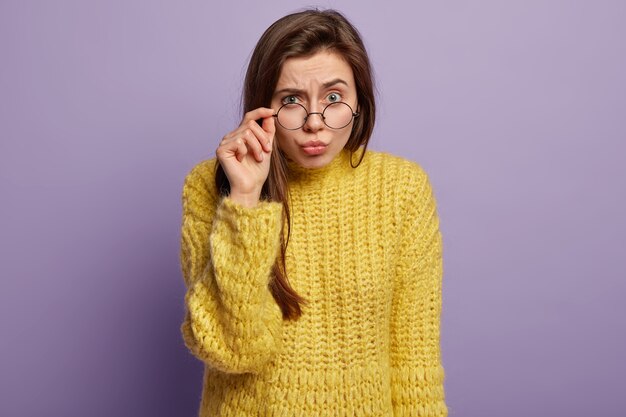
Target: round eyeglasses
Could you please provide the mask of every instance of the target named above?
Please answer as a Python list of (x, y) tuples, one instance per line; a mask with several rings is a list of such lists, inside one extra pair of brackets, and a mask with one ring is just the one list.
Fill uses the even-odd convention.
[(332, 129), (341, 129), (349, 125), (353, 119), (359, 116), (359, 113), (354, 112), (350, 106), (344, 102), (334, 102), (327, 105), (322, 112), (308, 112), (304, 106), (298, 103), (289, 103), (282, 105), (273, 117), (277, 118), (278, 123), (284, 128), (288, 130), (296, 130), (302, 128), (305, 124), (309, 116), (315, 114), (319, 114), (326, 126)]

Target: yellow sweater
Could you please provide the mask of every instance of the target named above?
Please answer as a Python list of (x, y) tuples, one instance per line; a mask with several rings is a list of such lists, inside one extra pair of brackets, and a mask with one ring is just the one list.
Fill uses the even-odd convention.
[(188, 290), (185, 297), (186, 313), (181, 329), (187, 348), (206, 365), (199, 416), (312, 416), (435, 416), (447, 416), (443, 385), (444, 375), (440, 353), (440, 326), (442, 271), (442, 242), (434, 196), (426, 173), (419, 165), (388, 154), (369, 151), (357, 169), (350, 168), (348, 152), (343, 151), (326, 167), (314, 170), (291, 166), (290, 183), (292, 227), (285, 264), (292, 287), (309, 301), (298, 321), (282, 321), (280, 309), (267, 287), (272, 266), (279, 252), (282, 206), (275, 202), (261, 202), (256, 208), (246, 208), (218, 195), (214, 183), (215, 159), (200, 162), (186, 177), (182, 197), (181, 267)]

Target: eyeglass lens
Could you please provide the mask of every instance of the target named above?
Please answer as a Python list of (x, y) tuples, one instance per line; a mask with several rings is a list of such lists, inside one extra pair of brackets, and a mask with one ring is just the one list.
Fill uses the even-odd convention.
[[(348, 104), (341, 102), (336, 102), (328, 105), (323, 111), (322, 116), (316, 113), (307, 117), (321, 117), (327, 126), (334, 129), (339, 129), (348, 125), (351, 121), (354, 113)], [(282, 106), (278, 111), (277, 116), (279, 124), (286, 129), (291, 130), (295, 130), (301, 128), (306, 123), (307, 115), (307, 111), (305, 107), (297, 103), (289, 103)]]

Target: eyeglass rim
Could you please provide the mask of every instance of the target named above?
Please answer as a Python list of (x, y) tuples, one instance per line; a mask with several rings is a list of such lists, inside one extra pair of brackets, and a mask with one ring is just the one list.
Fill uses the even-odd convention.
[[(347, 126), (352, 122), (354, 118), (356, 118), (361, 115), (359, 112), (355, 112), (349, 104), (345, 102), (341, 101), (336, 102), (332, 102), (325, 106), (321, 113), (319, 112), (309, 112), (307, 108), (303, 105), (299, 103), (286, 103), (281, 106), (276, 113), (272, 115), (278, 122), (280, 126), (287, 130), (296, 130), (300, 129), (305, 125), (308, 118), (311, 114), (321, 114), (323, 123), (329, 128), (335, 130), (343, 129)], [(343, 104), (347, 106), (350, 110), (352, 115), (351, 119), (342, 127), (332, 127), (327, 124), (325, 120), (324, 114), (327, 109), (334, 104)], [(296, 128), (288, 128), (281, 124), (278, 117), (281, 110), (285, 107), (291, 105), (297, 105), (301, 107), (306, 111), (306, 115), (303, 121), (302, 125)]]

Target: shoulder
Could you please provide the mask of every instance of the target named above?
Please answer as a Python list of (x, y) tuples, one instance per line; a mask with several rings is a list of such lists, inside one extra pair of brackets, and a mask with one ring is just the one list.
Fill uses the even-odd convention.
[(213, 179), (215, 174), (215, 170), (217, 166), (217, 158), (213, 158), (205, 160), (199, 162), (190, 169), (187, 173), (185, 177), (185, 181), (193, 181)]
[(183, 191), (193, 191), (194, 189), (201, 188), (209, 191), (211, 188), (215, 188), (214, 184), (215, 180), (215, 172), (217, 165), (217, 161), (216, 157), (211, 159), (203, 160), (192, 167), (185, 175)]
[(217, 188), (215, 182), (215, 172), (217, 165), (217, 158), (210, 159), (201, 161), (191, 168), (185, 176), (182, 193), (182, 201), (184, 209), (196, 212), (206, 212), (214, 206), (218, 196)]
[(430, 187), (429, 176), (423, 167), (418, 163), (399, 156), (384, 152), (368, 150), (362, 162), (367, 171), (375, 171), (385, 181), (401, 191), (411, 194), (428, 191), (424, 189)]

